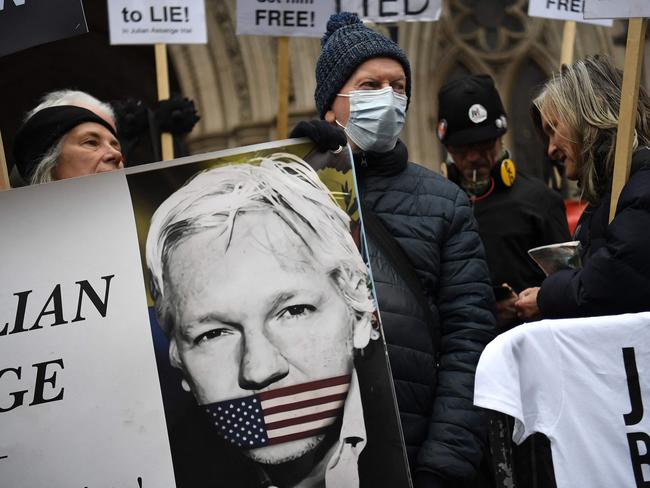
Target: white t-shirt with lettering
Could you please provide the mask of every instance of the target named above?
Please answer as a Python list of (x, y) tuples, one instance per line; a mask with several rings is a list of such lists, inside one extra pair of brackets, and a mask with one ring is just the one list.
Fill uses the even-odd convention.
[[(478, 406), (505, 413), (515, 418), (514, 442), (520, 443), (532, 433), (541, 432), (548, 436), (551, 442), (554, 467), (558, 488), (593, 487), (614, 488), (644, 486), (643, 482), (650, 483), (650, 371), (650, 312), (580, 319), (546, 320), (519, 326), (499, 336), (487, 346), (480, 359), (476, 374), (474, 403)], [(631, 377), (628, 382), (627, 369)]]

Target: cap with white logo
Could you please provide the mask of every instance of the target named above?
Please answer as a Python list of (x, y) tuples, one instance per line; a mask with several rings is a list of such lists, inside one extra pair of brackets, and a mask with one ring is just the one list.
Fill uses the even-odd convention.
[(499, 95), (492, 79), (489, 75), (471, 75), (449, 82), (442, 87), (438, 94), (439, 107), (438, 118), (439, 122), (437, 128), (438, 138), (446, 145), (462, 145), (475, 143), (499, 137), (507, 131), (507, 118)]

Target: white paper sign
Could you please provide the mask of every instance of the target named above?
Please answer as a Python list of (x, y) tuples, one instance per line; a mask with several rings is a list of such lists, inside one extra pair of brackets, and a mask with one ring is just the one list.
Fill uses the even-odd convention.
[(584, 12), (585, 18), (595, 19), (604, 18), (622, 18), (645, 17), (650, 17), (650, 0), (585, 0), (585, 10)]
[(613, 20), (586, 20), (583, 16), (584, 0), (530, 0), (529, 5), (528, 15), (532, 17), (538, 17), (562, 20), (567, 20), (611, 27), (613, 24)]
[(379, 23), (388, 23), (400, 21), (437, 21), (441, 15), (442, 0), (337, 0), (337, 9), (355, 12), (363, 19)]
[(110, 30), (110, 41), (111, 45), (130, 44), (203, 44), (207, 43), (207, 37), (204, 0), (108, 0), (108, 7)]
[(237, 0), (237, 35), (255, 35), (305, 37), (321, 37), (325, 32), (328, 19), (335, 11), (335, 0)]
[(325, 33), (328, 19), (334, 13), (344, 11), (357, 13), (361, 19), (378, 23), (392, 23), (400, 21), (437, 21), (441, 13), (441, 0), (237, 0), (237, 34), (280, 36), (320, 37)]
[(125, 175), (122, 171), (19, 189), (0, 193), (0, 228), (4, 229), (0, 249), (4, 264), (0, 268), (0, 472), (0, 485), (9, 488), (109, 488), (113, 487), (174, 488), (175, 484), (165, 419), (153, 349), (133, 209)]

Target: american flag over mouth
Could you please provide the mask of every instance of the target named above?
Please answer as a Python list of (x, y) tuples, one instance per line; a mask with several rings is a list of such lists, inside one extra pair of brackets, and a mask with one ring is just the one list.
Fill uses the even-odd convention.
[(224, 439), (243, 449), (254, 449), (310, 437), (322, 432), (335, 421), (342, 411), (351, 379), (350, 374), (276, 389), (237, 399), (209, 404), (202, 406), (210, 417), (210, 420)]

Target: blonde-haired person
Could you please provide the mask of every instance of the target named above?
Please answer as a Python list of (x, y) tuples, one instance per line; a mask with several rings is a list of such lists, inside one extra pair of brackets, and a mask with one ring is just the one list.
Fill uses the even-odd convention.
[(583, 197), (589, 204), (579, 222), (574, 238), (581, 242), (583, 268), (576, 270), (564, 270), (551, 274), (540, 287), (524, 290), (515, 306), (523, 319), (582, 317), (637, 312), (650, 310), (648, 295), (650, 288), (650, 235), (647, 231), (650, 226), (650, 147), (650, 99), (644, 90), (640, 90), (635, 123), (634, 148), (630, 178), (620, 195), (614, 220), (608, 223), (614, 157), (621, 95), (622, 73), (604, 57), (591, 57), (566, 66), (547, 83), (533, 102), (533, 118), (547, 139), (549, 157), (563, 163), (567, 177), (578, 182)]

